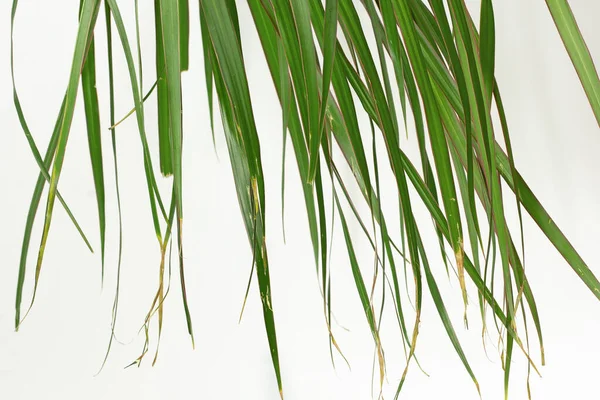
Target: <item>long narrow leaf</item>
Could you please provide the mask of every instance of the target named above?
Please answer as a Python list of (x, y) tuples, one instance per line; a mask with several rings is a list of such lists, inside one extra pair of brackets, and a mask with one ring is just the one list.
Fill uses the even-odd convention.
[(62, 169), (70, 128), (72, 122), (81, 71), (83, 67), (87, 48), (92, 36), (93, 29), (95, 24), (99, 9), (100, 2), (97, 0), (84, 0), (76, 41), (75, 49), (69, 78), (69, 82), (65, 98), (65, 106), (62, 113), (57, 146), (51, 177), (45, 214), (45, 218), (36, 266), (34, 288), (31, 303), (33, 305), (37, 291), (42, 264), (46, 245), (53, 214), (58, 182)]
[(571, 9), (567, 0), (545, 0), (561, 37), (579, 77), (597, 121), (600, 126), (600, 80), (592, 58), (574, 17)]
[(94, 181), (98, 212), (100, 235), (101, 259), (101, 273), (102, 281), (104, 280), (105, 254), (105, 233), (106, 227), (105, 204), (104, 181), (104, 172), (102, 158), (102, 148), (99, 107), (96, 85), (95, 42), (92, 37), (89, 46), (85, 63), (81, 72), (81, 80), (86, 120), (88, 143)]
[(203, 0), (201, 6), (205, 15), (217, 65), (215, 75), (223, 119), (237, 193), (249, 240), (256, 258), (256, 270), (266, 330), (274, 369), (280, 394), (283, 399), (283, 392), (273, 309), (272, 304), (270, 277), (265, 236), (265, 220), (264, 185), (260, 151), (247, 80), (243, 66), (243, 58), (232, 20), (225, 4), (217, 1)]

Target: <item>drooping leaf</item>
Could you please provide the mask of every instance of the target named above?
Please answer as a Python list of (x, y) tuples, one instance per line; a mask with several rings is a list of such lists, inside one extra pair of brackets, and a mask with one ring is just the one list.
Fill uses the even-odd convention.
[[(88, 48), (84, 66), (81, 72), (81, 80), (86, 120), (88, 143), (92, 168), (98, 211), (100, 234), (101, 260), (101, 271), (102, 283), (104, 279), (105, 257), (105, 235), (106, 227), (105, 204), (104, 181), (104, 171), (102, 157), (102, 146), (100, 122), (100, 115), (98, 97), (96, 87), (95, 42), (93, 37), (92, 37)], [(83, 0), (79, 3), (83, 6)]]
[(81, 9), (80, 19), (71, 69), (69, 76), (69, 82), (65, 97), (65, 105), (59, 118), (60, 122), (57, 145), (53, 163), (46, 207), (43, 231), (36, 264), (35, 279), (30, 308), (34, 303), (46, 245), (53, 214), (57, 192), (57, 188), (62, 168), (76, 101), (81, 71), (84, 65), (86, 53), (93, 34), (93, 30), (99, 10), (100, 2), (96, 0), (84, 0)]
[(567, 0), (546, 0), (547, 5), (553, 18), (560, 35), (567, 50), (579, 77), (597, 121), (600, 126), (600, 80), (591, 55), (577, 24), (569, 4)]
[(259, 144), (241, 50), (231, 17), (224, 3), (207, 0), (200, 3), (205, 15), (213, 49), (213, 54), (218, 66), (214, 71), (216, 84), (237, 194), (248, 236), (255, 258), (257, 275), (265, 325), (273, 365), (280, 394), (283, 399), (283, 390), (272, 301), (270, 277), (265, 236), (265, 210), (264, 183)]

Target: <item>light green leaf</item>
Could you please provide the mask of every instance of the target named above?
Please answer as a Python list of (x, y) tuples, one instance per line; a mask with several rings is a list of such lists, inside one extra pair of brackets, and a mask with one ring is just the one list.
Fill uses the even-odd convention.
[(597, 121), (600, 126), (600, 80), (591, 55), (577, 24), (567, 0), (545, 0), (561, 37), (579, 77)]

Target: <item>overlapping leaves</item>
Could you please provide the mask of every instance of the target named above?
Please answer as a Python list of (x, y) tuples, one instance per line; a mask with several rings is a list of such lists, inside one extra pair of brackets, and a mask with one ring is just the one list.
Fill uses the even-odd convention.
[[(534, 323), (544, 364), (542, 331), (535, 300), (517, 244), (524, 246), (521, 228), (508, 225), (504, 209), (514, 200), (522, 224), (522, 209), (528, 213), (594, 295), (600, 299), (600, 283), (530, 190), (514, 164), (507, 120), (495, 75), (495, 26), (492, 0), (482, 0), (478, 27), (463, 0), (279, 0), (247, 0), (281, 106), (284, 143), (290, 138), (301, 181), (330, 342), (340, 353), (331, 324), (331, 278), (327, 253), (333, 225), (326, 212), (324, 185), (331, 183), (333, 213), (340, 218), (351, 270), (379, 361), (381, 385), (385, 374), (385, 359), (379, 329), (384, 303), (376, 304), (374, 290), (380, 286), (381, 300), (390, 295), (396, 311), (400, 338), (408, 351), (397, 395), (416, 354), (423, 295), (430, 295), (450, 341), (477, 390), (479, 386), (458, 339), (437, 284), (446, 266), (454, 264), (465, 309), (468, 303), (467, 280), (474, 284), (485, 331), (489, 309), (503, 343), (504, 387), (508, 393), (511, 359), (515, 344), (525, 354), (532, 368), (537, 368), (523, 339), (527, 318)], [(105, 0), (108, 33), (113, 153), (117, 167), (113, 97), (111, 26), (115, 25), (127, 65), (144, 159), (144, 166), (154, 228), (161, 251), (159, 286), (143, 325), (148, 340), (140, 357), (134, 362), (140, 363), (148, 350), (150, 322), (157, 314), (159, 336), (162, 328), (167, 255), (176, 228), (180, 280), (189, 333), (194, 339), (183, 269), (183, 136), (181, 72), (188, 69), (190, 16), (188, 0), (155, 0), (156, 90), (158, 109), (159, 166), (163, 175), (172, 180), (171, 200), (167, 210), (158, 187), (145, 127), (141, 46), (137, 29), (138, 66), (116, 0)], [(253, 256), (272, 361), (281, 396), (283, 391), (265, 235), (266, 203), (260, 145), (245, 68), (236, 1), (230, 0), (200, 0), (199, 12), (206, 82), (212, 122), (213, 87), (216, 92), (239, 203)], [(50, 184), (34, 282), (37, 287), (56, 197), (69, 210), (57, 189), (81, 79), (92, 168), (98, 208), (103, 269), (106, 225), (100, 109), (95, 89), (96, 54), (93, 34), (101, 0), (81, 0), (79, 27), (68, 86), (46, 157), (42, 159), (28, 127), (15, 89), (15, 107), (40, 171), (28, 217), (17, 284), (16, 327), (22, 322), (20, 314), (32, 228), (45, 182)], [(600, 111), (600, 85), (594, 64), (566, 0), (546, 0), (597, 119)], [(356, 256), (348, 219), (356, 218), (376, 253), (376, 272), (370, 293)], [(392, 171), (400, 208), (398, 232), (389, 229), (383, 212), (379, 173), (387, 164)], [(334, 151), (342, 153), (364, 198), (351, 198), (332, 155)], [(420, 171), (403, 151), (403, 131), (413, 120), (419, 147)], [(426, 252), (422, 237), (425, 229), (435, 229), (442, 255)], [(407, 289), (414, 298), (415, 319), (408, 322), (402, 300)], [(371, 214), (371, 229), (363, 222), (354, 203), (364, 200)], [(413, 212), (414, 203), (424, 204), (433, 222), (417, 220)], [(359, 119), (369, 120), (371, 132), (360, 131)], [(113, 329), (118, 302), (117, 292), (113, 313)], [(377, 140), (385, 144), (385, 152), (378, 151)], [(19, 1), (13, 1), (12, 24)], [(83, 238), (87, 241), (74, 217), (68, 212)], [(500, 126), (492, 124), (493, 116), (499, 116)], [(498, 253), (500, 272), (495, 272)], [(503, 181), (512, 192), (503, 191)], [(365, 150), (370, 142), (374, 151)]]

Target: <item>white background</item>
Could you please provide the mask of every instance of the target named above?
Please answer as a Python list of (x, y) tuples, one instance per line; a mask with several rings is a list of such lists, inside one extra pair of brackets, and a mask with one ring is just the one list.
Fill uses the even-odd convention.
[[(9, 33), (10, 0), (0, 5), (0, 111), (1, 123), (0, 170), (2, 189), (0, 196), (0, 399), (190, 399), (278, 399), (255, 282), (252, 288), (243, 321), (238, 326), (238, 317), (252, 259), (239, 212), (225, 144), (217, 115), (216, 157), (211, 140), (201, 57), (197, 2), (192, 2), (190, 71), (184, 75), (185, 177), (185, 250), (188, 291), (197, 347), (192, 351), (185, 323), (176, 273), (165, 307), (165, 325), (158, 364), (151, 368), (151, 353), (142, 367), (123, 370), (142, 350), (143, 335), (136, 335), (157, 286), (159, 250), (152, 228), (142, 168), (140, 140), (132, 118), (118, 130), (124, 222), (123, 280), (117, 334), (126, 345), (115, 344), (107, 365), (96, 378), (108, 340), (116, 270), (117, 226), (109, 132), (103, 129), (107, 190), (107, 267), (105, 288), (101, 291), (99, 254), (89, 254), (61, 207), (57, 205), (35, 306), (19, 332), (13, 332), (14, 298), (23, 227), (37, 171), (12, 105), (9, 65)], [(543, 0), (496, 1), (497, 75), (508, 115), (517, 166), (536, 194), (596, 275), (600, 275), (598, 244), (600, 233), (600, 187), (597, 173), (600, 167), (600, 132)], [(296, 167), (290, 149), (287, 166), (286, 217), (287, 245), (282, 242), (279, 182), (281, 149), (280, 112), (259, 42), (246, 5), (240, 2), (242, 37), (261, 145), (267, 186), (268, 240), (275, 314), (286, 399), (372, 399), (371, 382), (373, 344), (352, 280), (340, 227), (336, 228), (333, 259), (334, 309), (337, 319), (349, 332), (334, 324), (335, 334), (353, 369), (349, 370), (337, 356), (335, 371), (329, 359), (326, 331)], [(525, 223), (528, 275), (540, 308), (548, 366), (541, 368), (542, 378), (532, 375), (532, 394), (537, 399), (594, 398), (598, 397), (600, 305), (527, 216)], [(49, 1), (21, 0), (15, 34), (17, 83), (26, 116), (40, 148), (45, 149), (67, 81), (76, 29), (78, 0)], [(429, 378), (412, 365), (403, 394), (403, 398), (479, 398), (447, 337), (426, 291), (417, 355)], [(434, 270), (463, 346), (480, 383), (484, 399), (503, 399), (502, 372), (494, 340), (486, 340), (487, 359), (481, 341), (481, 326), (471, 286), (470, 330), (463, 329), (461, 300), (456, 278), (448, 279), (435, 249), (429, 218), (420, 208), (416, 209), (432, 250)], [(82, 108), (79, 102), (59, 188), (98, 249), (97, 217)], [(389, 311), (382, 332), (388, 363), (388, 378), (383, 391), (390, 398), (404, 365), (397, 328)], [(600, 56), (600, 32), (596, 26), (600, 3), (590, 0), (570, 1), (593, 56)], [(146, 90), (154, 80), (152, 1), (140, 4)], [(104, 21), (101, 16), (97, 28), (98, 81), (103, 127), (108, 124)], [(133, 107), (121, 50), (116, 42), (118, 117)], [(516, 350), (511, 385), (511, 398), (526, 398), (524, 357)], [(355, 225), (352, 232), (368, 279), (372, 257)], [(120, 1), (130, 35), (134, 39), (133, 2)], [(155, 138), (154, 99), (147, 106), (149, 133)], [(28, 301), (33, 279), (33, 255), (29, 262), (24, 308)], [(416, 154), (413, 130), (403, 143), (409, 154)], [(31, 247), (35, 253), (41, 226), (39, 217)], [(476, 13), (478, 0), (468, 2)], [(538, 351), (531, 350), (539, 365)]]

